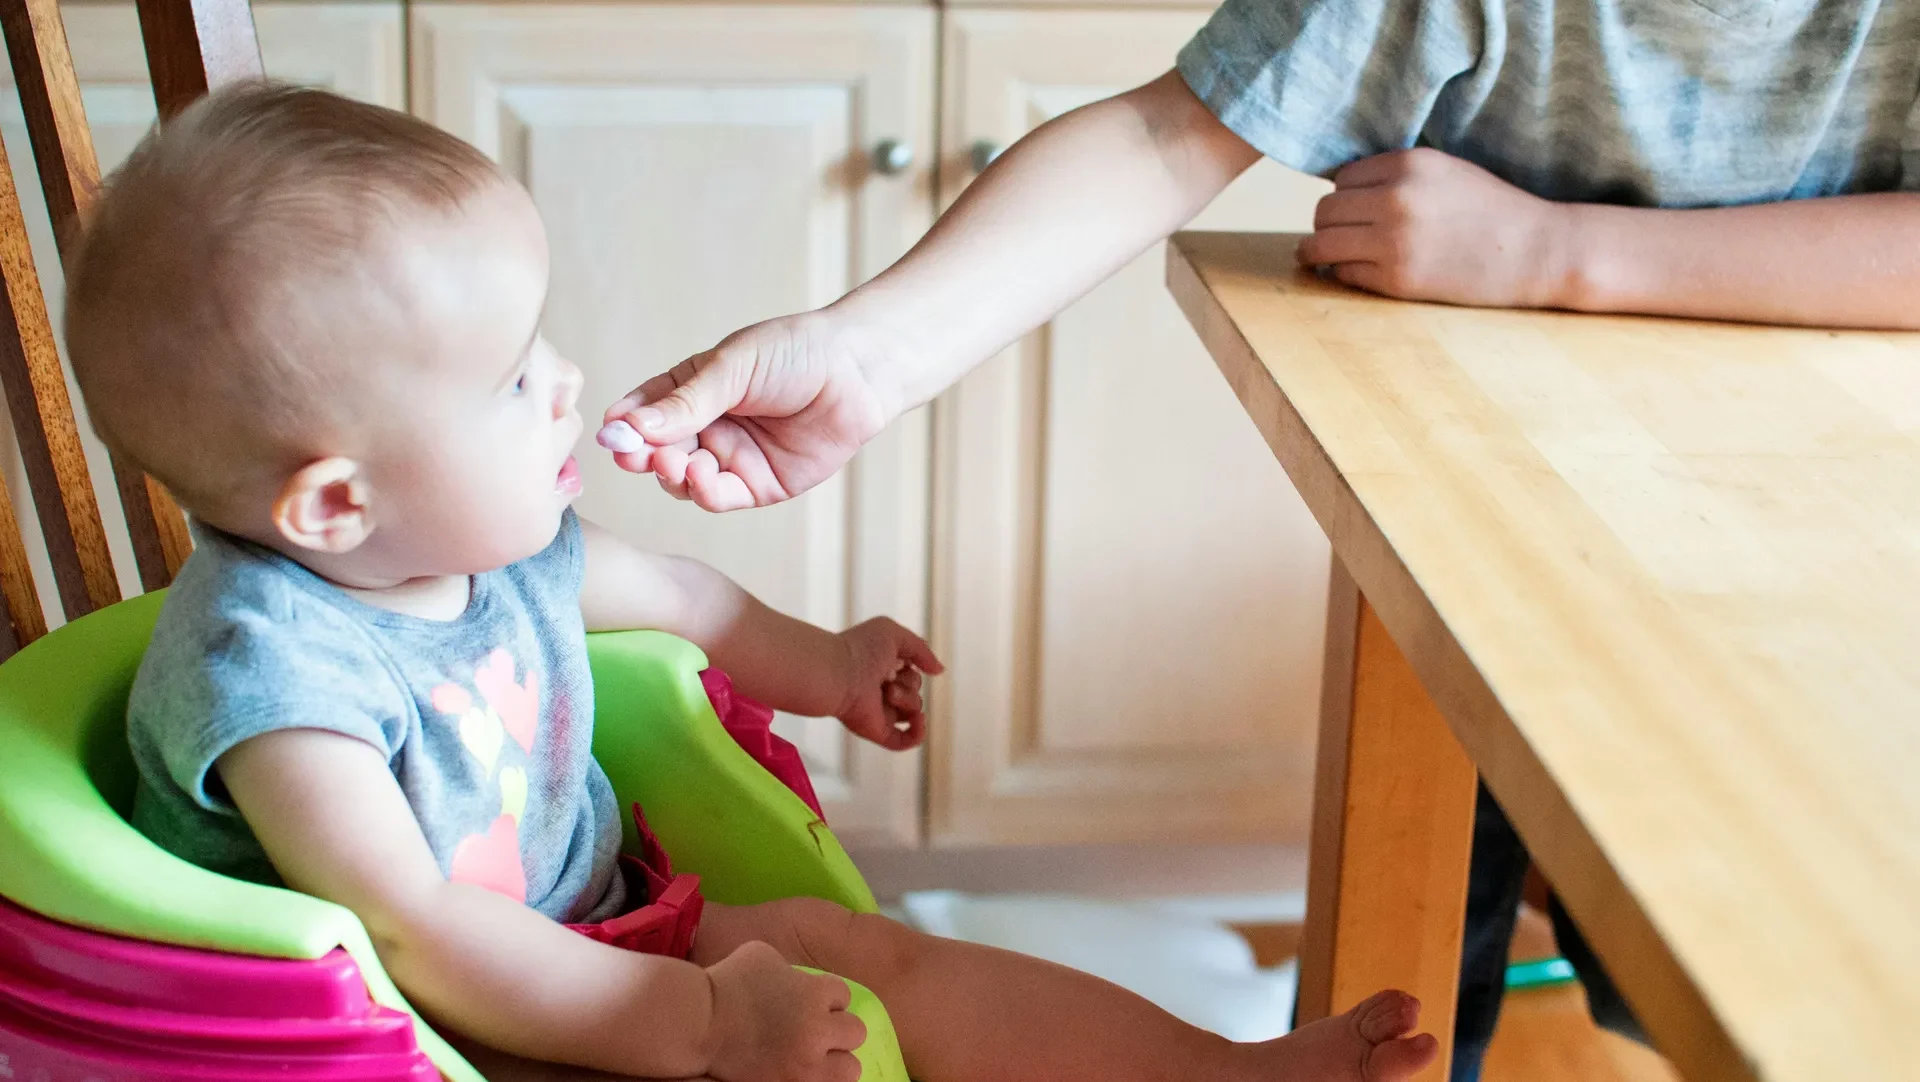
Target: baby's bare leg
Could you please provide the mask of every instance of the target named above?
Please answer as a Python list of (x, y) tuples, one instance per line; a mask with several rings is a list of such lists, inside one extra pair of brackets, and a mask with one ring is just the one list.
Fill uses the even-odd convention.
[(1435, 1054), (1432, 1037), (1409, 1037), (1417, 1020), (1418, 1003), (1400, 993), (1384, 993), (1351, 1012), (1262, 1044), (1236, 1044), (1186, 1024), (1134, 994), (1092, 976), (1023, 955), (922, 934), (882, 917), (856, 914), (810, 898), (750, 907), (708, 906), (693, 960), (710, 966), (747, 941), (762, 940), (778, 948), (789, 961), (845, 976), (870, 988), (884, 1003), (898, 1031), (910, 1074), (920, 1082), (1158, 1082), (1177, 1079), (1395, 1082), (1412, 1074)]
[[(482, 1045), (443, 1027), (436, 1027), (445, 1039), (489, 1082), (633, 1082), (630, 1078), (584, 1067), (531, 1060)], [(684, 1082), (714, 1082), (709, 1079), (689, 1079)]]

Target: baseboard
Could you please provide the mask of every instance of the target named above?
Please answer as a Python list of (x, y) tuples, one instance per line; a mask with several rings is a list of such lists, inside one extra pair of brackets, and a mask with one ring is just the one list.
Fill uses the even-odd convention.
[(945, 889), (987, 894), (1069, 894), (1107, 898), (1171, 898), (1222, 921), (1297, 920), (1306, 881), (1306, 853), (1303, 847), (1226, 845), (1200, 846), (1129, 846), (1013, 847), (938, 850), (856, 849), (851, 854), (879, 899), (889, 902), (910, 891)]

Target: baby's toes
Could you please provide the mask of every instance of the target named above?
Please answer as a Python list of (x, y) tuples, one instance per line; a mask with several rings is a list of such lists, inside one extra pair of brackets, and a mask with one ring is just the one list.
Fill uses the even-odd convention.
[(1405, 1036), (1413, 1031), (1418, 1024), (1420, 1005), (1416, 998), (1406, 993), (1395, 990), (1387, 990), (1377, 993), (1350, 1011), (1357, 1033), (1370, 1044), (1376, 1044)]
[(1396, 1082), (1408, 1078), (1428, 1065), (1437, 1053), (1438, 1041), (1428, 1033), (1415, 1036), (1390, 1039), (1377, 1044), (1366, 1054), (1362, 1074), (1366, 1082)]
[(1314, 1079), (1320, 1082), (1405, 1082), (1437, 1057), (1438, 1043), (1430, 1034), (1411, 1036), (1418, 1021), (1419, 1003), (1412, 995), (1388, 990), (1372, 996), (1346, 1013), (1312, 1022), (1283, 1037), (1263, 1045), (1273, 1057), (1269, 1077)]

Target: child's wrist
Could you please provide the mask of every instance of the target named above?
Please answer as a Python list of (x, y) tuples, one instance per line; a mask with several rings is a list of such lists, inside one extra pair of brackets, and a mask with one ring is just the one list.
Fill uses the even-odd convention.
[(1546, 280), (1551, 283), (1551, 293), (1543, 306), (1574, 311), (1599, 311), (1608, 309), (1601, 283), (1600, 264), (1602, 229), (1596, 227), (1594, 207), (1575, 203), (1551, 203), (1546, 227), (1548, 260)]
[(839, 719), (851, 712), (859, 690), (856, 686), (858, 667), (858, 655), (853, 639), (853, 628), (833, 634), (835, 667), (836, 674), (834, 703), (831, 716)]
[(850, 351), (870, 389), (881, 402), (887, 424), (930, 399), (946, 386), (940, 380), (939, 370), (944, 367), (921, 334), (926, 319), (915, 316), (910, 296), (887, 282), (876, 280), (854, 290), (818, 313), (829, 320), (835, 332), (853, 345)]

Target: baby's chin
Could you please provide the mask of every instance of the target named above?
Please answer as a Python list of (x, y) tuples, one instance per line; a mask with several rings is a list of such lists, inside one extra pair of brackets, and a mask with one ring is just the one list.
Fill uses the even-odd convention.
[(539, 529), (532, 529), (524, 522), (513, 524), (510, 538), (502, 534), (500, 547), (495, 550), (490, 561), (494, 565), (485, 570), (494, 570), (536, 556), (552, 545), (558, 535), (567, 503), (561, 501)]

